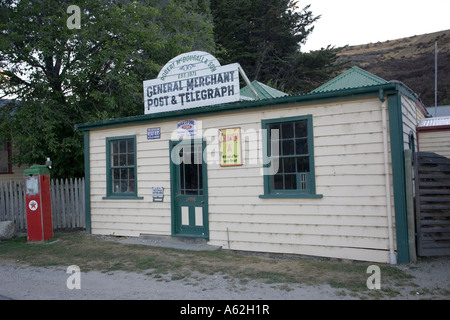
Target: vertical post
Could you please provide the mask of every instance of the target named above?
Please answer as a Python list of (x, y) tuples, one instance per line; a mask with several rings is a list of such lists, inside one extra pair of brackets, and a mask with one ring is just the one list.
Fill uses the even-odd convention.
[(84, 131), (84, 155), (85, 177), (84, 176), (85, 185), (84, 189), (85, 195), (85, 223), (86, 231), (89, 235), (92, 232), (91, 227), (91, 221), (90, 198), (90, 153), (89, 155), (90, 150), (89, 145), (90, 147), (89, 138), (89, 131)]
[(414, 202), (413, 182), (412, 165), (413, 159), (413, 155), (412, 150), (405, 150), (405, 173), (406, 195), (407, 223), (408, 227), (408, 233), (409, 253), (411, 262), (416, 263), (417, 259), (416, 251), (415, 228)]
[(438, 51), (437, 44), (437, 40), (435, 43), (435, 117), (437, 117), (437, 55)]
[(396, 235), (398, 258), (398, 263), (410, 263), (407, 223), (405, 185), (404, 151), (403, 136), (403, 127), (402, 110), (401, 95), (397, 90), (397, 93), (392, 95), (388, 95), (389, 127), (391, 150), (392, 167), (394, 196), (395, 218)]

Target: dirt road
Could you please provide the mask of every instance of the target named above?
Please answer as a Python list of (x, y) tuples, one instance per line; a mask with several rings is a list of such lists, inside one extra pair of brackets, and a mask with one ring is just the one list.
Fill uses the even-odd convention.
[[(389, 299), (450, 299), (450, 257), (435, 259), (426, 259), (417, 264), (399, 265), (398, 268), (414, 276), (413, 285), (399, 288), (393, 283), (385, 284), (381, 274), (381, 289), (378, 294), (373, 290), (368, 290), (368, 294), (356, 294), (341, 288), (337, 289), (327, 285), (318, 285), (312, 286), (282, 283), (268, 284), (253, 280), (245, 281), (221, 275), (209, 275), (194, 273), (184, 279), (175, 279), (169, 274), (162, 276), (155, 277), (150, 274), (146, 274), (117, 271), (106, 273), (95, 271), (86, 272), (82, 271), (78, 274), (79, 278), (75, 279), (75, 273), (67, 273), (67, 267), (31, 267), (19, 264), (0, 261), (0, 299), (59, 299), (66, 300), (79, 299), (83, 300), (126, 299), (148, 299), (153, 300), (157, 299), (182, 300), (190, 299), (199, 300), (240, 300), (245, 299), (256, 300), (260, 299), (283, 300), (327, 300), (370, 299), (374, 298)], [(79, 289), (74, 285), (79, 284)]]

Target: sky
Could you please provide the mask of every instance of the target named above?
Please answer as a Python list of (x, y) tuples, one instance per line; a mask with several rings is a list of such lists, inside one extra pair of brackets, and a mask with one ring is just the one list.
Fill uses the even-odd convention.
[(301, 51), (319, 50), (330, 45), (338, 47), (346, 45), (355, 45), (380, 42), (450, 29), (450, 0), (344, 0), (300, 0), (297, 5), (302, 8), (309, 4), (314, 16), (321, 15), (320, 19), (313, 24), (315, 28), (308, 38), (306, 44), (302, 46)]

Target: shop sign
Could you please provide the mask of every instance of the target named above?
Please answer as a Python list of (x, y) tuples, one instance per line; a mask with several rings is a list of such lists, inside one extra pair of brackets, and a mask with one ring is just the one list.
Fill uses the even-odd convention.
[(147, 140), (151, 140), (160, 139), (161, 137), (161, 128), (159, 127), (156, 127), (152, 128), (147, 128)]
[(194, 51), (177, 56), (168, 62), (161, 70), (157, 78), (152, 80), (147, 80), (143, 82), (144, 95), (144, 108), (145, 114), (150, 114), (180, 110), (239, 101), (240, 95), (238, 63), (221, 66), (217, 59), (208, 53), (200, 51)]
[(228, 128), (226, 129), (219, 129), (219, 146), (220, 166), (238, 166), (242, 165), (241, 146), (241, 133), (240, 128)]
[(153, 187), (152, 193), (153, 201), (154, 202), (163, 202), (164, 198), (164, 188), (162, 187)]

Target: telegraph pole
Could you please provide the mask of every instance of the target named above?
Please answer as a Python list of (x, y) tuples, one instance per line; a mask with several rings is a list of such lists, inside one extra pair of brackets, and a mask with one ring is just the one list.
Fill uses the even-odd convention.
[(435, 117), (437, 117), (437, 55), (438, 51), (437, 44), (437, 40), (435, 43)]

